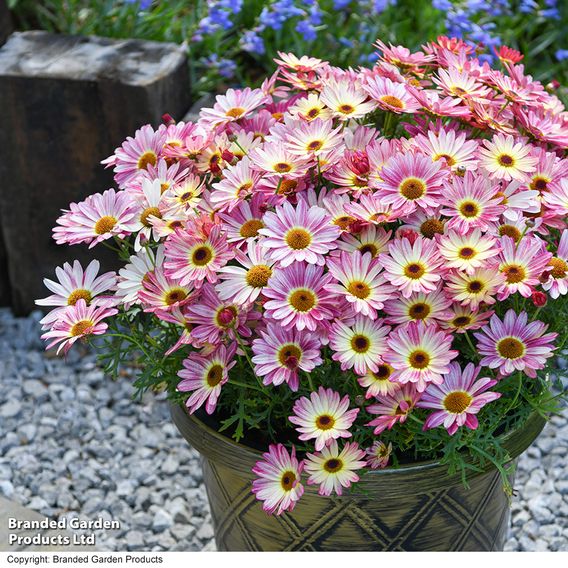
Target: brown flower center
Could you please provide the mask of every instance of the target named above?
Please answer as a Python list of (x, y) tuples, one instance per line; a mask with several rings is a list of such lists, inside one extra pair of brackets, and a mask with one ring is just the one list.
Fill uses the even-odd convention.
[(169, 290), (166, 295), (164, 299), (165, 302), (168, 306), (184, 300), (187, 298), (187, 293), (184, 289), (180, 288), (174, 288)]
[(332, 458), (327, 460), (324, 464), (324, 469), (329, 473), (335, 473), (341, 470), (343, 466), (343, 462), (340, 459), (336, 458)]
[(352, 216), (344, 215), (334, 219), (333, 223), (338, 226), (343, 230), (347, 230), (352, 222), (355, 220)]
[(379, 381), (383, 381), (388, 380), (394, 370), (390, 365), (385, 363), (378, 365), (377, 371), (372, 373), (375, 380)]
[(281, 481), (281, 486), (284, 491), (291, 491), (295, 487), (296, 477), (295, 473), (291, 471), (287, 471), (282, 474)]
[(515, 159), (511, 156), (507, 154), (501, 154), (497, 157), (497, 161), (501, 166), (506, 167), (513, 167), (515, 164)]
[(470, 324), (471, 322), (471, 317), (467, 316), (458, 316), (452, 320), (452, 323), (454, 327), (459, 328), (464, 327)]
[(323, 145), (323, 142), (319, 140), (312, 140), (307, 146), (308, 151), (317, 151), (321, 149)]
[(90, 328), (94, 325), (94, 322), (90, 320), (82, 320), (75, 323), (72, 327), (70, 331), (70, 335), (74, 337), (77, 336), (84, 335), (88, 330)]
[(278, 359), (281, 365), (290, 369), (296, 369), (299, 365), (302, 356), (302, 352), (300, 348), (293, 344), (286, 344), (281, 346), (278, 355)]
[(463, 259), (470, 259), (475, 256), (475, 251), (473, 248), (469, 247), (462, 247), (458, 252), (459, 257)]
[(192, 263), (197, 266), (205, 266), (211, 262), (213, 258), (213, 254), (212, 250), (208, 247), (203, 245), (200, 245), (193, 250), (191, 258)]
[(68, 296), (67, 303), (69, 305), (75, 305), (81, 298), (85, 301), (88, 306), (92, 298), (91, 291), (84, 289), (76, 289)]
[(317, 428), (321, 430), (327, 430), (332, 429), (335, 423), (335, 419), (332, 416), (325, 414), (319, 415), (316, 419), (315, 423)]
[(480, 211), (478, 204), (472, 201), (467, 201), (460, 204), (459, 210), (462, 216), (469, 218), (475, 217), (479, 215)]
[(471, 404), (473, 397), (468, 393), (464, 391), (455, 391), (450, 393), (443, 399), (443, 404), (446, 410), (451, 413), (460, 414), (464, 412)]
[(149, 216), (153, 216), (161, 219), (162, 217), (161, 213), (158, 207), (149, 207), (144, 210), (140, 216), (140, 222), (146, 227), (150, 227), (153, 225), (149, 221)]
[(351, 105), (347, 104), (343, 104), (338, 107), (339, 112), (340, 112), (344, 114), (350, 114), (354, 112), (355, 111), (355, 107)]
[(410, 306), (408, 311), (408, 315), (413, 319), (418, 320), (422, 320), (426, 318), (430, 314), (431, 310), (430, 306), (427, 304), (422, 302), (418, 302)]
[(529, 185), (530, 189), (535, 190), (542, 192), (546, 191), (548, 188), (548, 184), (550, 180), (541, 176), (536, 176), (532, 178), (532, 179)]
[(101, 235), (109, 232), (113, 229), (117, 222), (116, 218), (112, 216), (103, 216), (95, 223), (94, 230), (97, 235)]
[(481, 292), (485, 289), (484, 283), (478, 280), (471, 280), (467, 285), (467, 290), (468, 292), (476, 294)]
[(358, 353), (366, 353), (370, 348), (371, 344), (369, 340), (366, 336), (359, 334), (355, 334), (351, 339), (351, 346), (354, 351)]
[(434, 157), (434, 161), (439, 161), (437, 160), (443, 159), (445, 160), (447, 165), (450, 167), (456, 164), (456, 160), (451, 156), (447, 154), (439, 154)]
[(219, 364), (212, 365), (207, 374), (206, 379), (207, 383), (210, 387), (214, 387), (220, 383), (223, 378), (223, 366)]
[(429, 366), (430, 360), (430, 356), (424, 351), (419, 349), (414, 351), (409, 355), (408, 359), (409, 365), (415, 369), (423, 369)]
[(256, 265), (249, 269), (246, 275), (246, 281), (249, 286), (256, 288), (260, 288), (266, 286), (270, 277), (272, 276), (272, 270), (269, 266), (265, 265)]
[(399, 189), (400, 194), (409, 200), (414, 200), (418, 199), (423, 196), (426, 192), (426, 184), (420, 179), (411, 177), (406, 179), (400, 184)]
[(257, 219), (250, 219), (243, 224), (240, 229), (240, 233), (241, 237), (245, 238), (249, 238), (258, 236), (258, 230), (264, 228), (264, 224), (261, 220)]
[(274, 170), (278, 173), (286, 173), (291, 171), (292, 170), (292, 166), (288, 163), (280, 162), (281, 163), (276, 163), (274, 166)]
[(312, 237), (308, 231), (302, 228), (291, 228), (287, 233), (285, 239), (289, 247), (295, 250), (299, 250), (307, 248), (312, 242)]
[(428, 219), (427, 221), (423, 222), (420, 228), (421, 233), (424, 237), (429, 238), (433, 238), (435, 234), (444, 234), (444, 224), (441, 220), (435, 219)]
[(552, 268), (551, 274), (553, 278), (557, 279), (561, 279), (565, 277), (568, 270), (568, 263), (562, 259), (557, 257), (553, 257), (548, 263)]
[(290, 295), (289, 300), (289, 304), (296, 310), (300, 312), (309, 312), (316, 305), (317, 301), (317, 297), (311, 290), (307, 289), (297, 289)]
[(516, 264), (505, 265), (500, 271), (505, 275), (507, 283), (510, 284), (518, 283), (524, 281), (526, 277), (526, 273), (525, 269), (521, 266)]
[(512, 359), (516, 359), (523, 356), (525, 352), (525, 347), (523, 343), (518, 339), (514, 337), (507, 337), (500, 340), (497, 344), (497, 351), (503, 358)]
[(359, 247), (358, 251), (359, 250), (361, 254), (365, 254), (365, 253), (369, 252), (373, 258), (377, 255), (378, 251), (378, 247), (372, 243), (366, 243)]
[(425, 273), (425, 269), (421, 264), (415, 263), (410, 263), (404, 268), (404, 273), (407, 278), (414, 279), (420, 279)]
[(371, 291), (370, 287), (364, 282), (360, 281), (354, 281), (350, 282), (347, 288), (348, 292), (354, 296), (360, 299), (365, 299), (370, 295)]
[(155, 166), (157, 162), (157, 156), (155, 152), (151, 151), (147, 151), (141, 155), (138, 160), (137, 164), (137, 168), (140, 169), (146, 170), (149, 165)]
[(499, 228), (499, 236), (507, 236), (515, 240), (515, 243), (519, 241), (522, 235), (521, 231), (516, 227), (512, 225), (501, 225)]
[(277, 193), (280, 195), (286, 195), (292, 192), (297, 188), (298, 182), (295, 180), (288, 179), (284, 179), (281, 183)]

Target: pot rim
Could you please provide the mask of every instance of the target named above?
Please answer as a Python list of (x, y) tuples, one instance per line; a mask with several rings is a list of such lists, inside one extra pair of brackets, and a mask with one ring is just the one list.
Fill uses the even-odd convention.
[[(201, 454), (209, 460), (228, 464), (234, 470), (243, 476), (253, 479), (252, 467), (262, 458), (263, 452), (235, 441), (219, 432), (195, 416), (189, 413), (185, 405), (170, 403), (171, 413), (174, 422), (186, 440)], [(374, 486), (381, 480), (392, 484), (392, 477), (396, 475), (397, 481), (408, 487), (407, 483), (423, 482), (426, 477), (436, 479), (435, 486), (458, 483), (462, 483), (460, 472), (450, 475), (447, 467), (438, 460), (429, 460), (381, 469), (371, 470), (367, 468), (356, 487)], [(533, 412), (528, 417), (524, 424), (500, 437), (512, 461), (527, 449), (541, 432), (547, 420), (537, 412)], [(468, 479), (484, 473), (495, 467), (489, 462), (483, 471), (468, 473)]]

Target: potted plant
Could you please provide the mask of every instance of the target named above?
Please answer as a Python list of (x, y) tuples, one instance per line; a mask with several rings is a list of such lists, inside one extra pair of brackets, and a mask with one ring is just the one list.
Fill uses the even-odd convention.
[(168, 117), (157, 130), (145, 125), (102, 163), (114, 169), (118, 190), (110, 189), (71, 206), (59, 219), (53, 233), (57, 243), (100, 245), (114, 249), (126, 266), (100, 276), (96, 259), (84, 270), (78, 263), (56, 269), (58, 281), (45, 280), (53, 294), (37, 303), (55, 308), (42, 320), (48, 345), (66, 353), (75, 341), (105, 334), (97, 343), (107, 371), (116, 375), (123, 360), (135, 357), (142, 363), (136, 389), (165, 388), (170, 392), (174, 420), (187, 440), (201, 452), (219, 549), (237, 550), (339, 550), (346, 541), (353, 550), (495, 550), (504, 544), (515, 459), (536, 437), (559, 400), (548, 373), (554, 351), (566, 343), (568, 275), (568, 161), (563, 156), (568, 143), (567, 117), (558, 98), (523, 72), (520, 53), (503, 47), (498, 53), (501, 70), (480, 61), (471, 47), (457, 39), (439, 38), (417, 53), (376, 42), (381, 54), (372, 69), (342, 70), (319, 59), (280, 53), (277, 72), (257, 89), (230, 90), (201, 112), (198, 123), (176, 123)]

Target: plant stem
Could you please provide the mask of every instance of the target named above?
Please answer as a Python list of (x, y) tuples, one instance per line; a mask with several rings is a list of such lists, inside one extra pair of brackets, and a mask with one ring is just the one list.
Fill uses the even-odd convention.
[(229, 378), (229, 383), (239, 387), (251, 389), (256, 390), (264, 394), (267, 394), (262, 389), (255, 385), (243, 383), (239, 381), (233, 380), (235, 379)]
[(477, 354), (477, 350), (473, 344), (473, 343), (467, 331), (465, 332), (464, 333), (465, 337), (468, 344), (471, 348), (474, 356)]
[(256, 374), (254, 365), (243, 342), (239, 335), (235, 332), (235, 336), (238, 343), (245, 356), (254, 376), (259, 384), (261, 392), (266, 393), (264, 386), (260, 378)]

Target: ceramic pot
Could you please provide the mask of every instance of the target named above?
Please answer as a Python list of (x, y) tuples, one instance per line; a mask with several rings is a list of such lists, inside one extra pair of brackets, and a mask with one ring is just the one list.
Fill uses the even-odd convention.
[[(433, 461), (368, 472), (350, 495), (330, 497), (319, 496), (315, 487), (305, 485), (305, 492), (293, 511), (279, 516), (266, 514), (251, 492), (252, 468), (261, 456), (261, 452), (235, 442), (214, 430), (181, 406), (172, 406), (172, 417), (184, 438), (201, 454), (204, 478), (211, 510), (218, 550), (227, 551), (489, 551), (502, 550), (508, 531), (510, 499), (505, 493), (499, 473), (494, 469), (468, 476), (469, 488), (465, 488), (459, 476), (449, 476), (446, 466)], [(523, 428), (511, 432), (502, 438), (513, 462), (536, 439), (546, 421), (537, 414), (532, 414)]]

